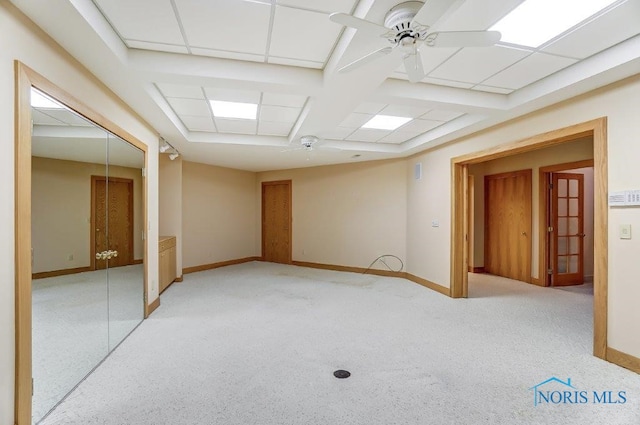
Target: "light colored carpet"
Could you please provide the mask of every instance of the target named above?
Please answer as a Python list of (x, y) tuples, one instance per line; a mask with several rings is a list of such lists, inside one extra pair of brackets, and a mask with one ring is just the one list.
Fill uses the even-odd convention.
[[(440, 424), (640, 424), (640, 376), (591, 356), (592, 297), (586, 294), (542, 288), (486, 275), (471, 275), (470, 299), (454, 300), (405, 280), (263, 263), (249, 263), (185, 276), (185, 283), (175, 284), (162, 295), (162, 306), (136, 329), (42, 424), (57, 424), (174, 424)], [(626, 404), (534, 405), (531, 387), (553, 376), (570, 381), (578, 390), (626, 390)], [(333, 377), (332, 371), (347, 368), (353, 375), (344, 381)]]
[(33, 418), (36, 423), (67, 394), (139, 324), (143, 317), (143, 265), (132, 265), (123, 267), (34, 280), (32, 286), (33, 372), (34, 384), (33, 407)]

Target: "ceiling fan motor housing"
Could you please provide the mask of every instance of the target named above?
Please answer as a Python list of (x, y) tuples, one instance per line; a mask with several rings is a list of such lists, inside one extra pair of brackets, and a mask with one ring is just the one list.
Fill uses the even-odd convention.
[(308, 135), (306, 136), (302, 136), (300, 140), (302, 146), (306, 147), (307, 148), (311, 148), (311, 146), (319, 140), (317, 136)]
[(422, 7), (425, 3), (418, 1), (408, 1), (399, 4), (390, 9), (390, 10), (385, 17), (384, 25), (392, 31), (395, 31), (395, 35), (389, 37), (389, 41), (395, 44), (401, 43), (403, 39), (410, 37), (414, 39), (411, 44), (426, 34), (421, 34), (421, 32), (426, 32), (426, 28), (412, 28), (411, 23), (416, 14)]

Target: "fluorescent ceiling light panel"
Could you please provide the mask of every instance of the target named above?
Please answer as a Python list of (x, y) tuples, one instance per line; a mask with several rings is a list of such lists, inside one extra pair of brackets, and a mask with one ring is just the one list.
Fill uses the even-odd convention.
[(64, 109), (64, 106), (54, 101), (36, 89), (32, 88), (31, 91), (31, 106), (36, 108), (59, 109)]
[(362, 126), (362, 128), (376, 129), (389, 130), (394, 130), (400, 127), (408, 122), (412, 120), (412, 118), (383, 115), (376, 115)]
[(526, 0), (511, 12), (495, 24), (490, 30), (500, 31), (502, 35), (501, 41), (529, 47), (537, 47), (566, 31), (615, 2), (617, 0)]
[(257, 116), (257, 104), (234, 102), (211, 100), (210, 103), (215, 117), (222, 118), (231, 118), (255, 120)]

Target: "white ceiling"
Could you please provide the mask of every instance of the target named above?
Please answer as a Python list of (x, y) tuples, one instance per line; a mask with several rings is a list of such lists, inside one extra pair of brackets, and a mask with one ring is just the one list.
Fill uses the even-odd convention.
[[(188, 160), (257, 171), (407, 156), (418, 151), (444, 143), (530, 111), (640, 72), (640, 0), (619, 0), (610, 7), (536, 49), (502, 43), (492, 47), (472, 48), (420, 48), (426, 77), (420, 83), (408, 83), (403, 67), (392, 57), (380, 59), (350, 73), (338, 73), (338, 68), (389, 43), (385, 40), (342, 27), (328, 20), (330, 12), (345, 12), (382, 24), (387, 11), (401, 0), (213, 0), (209, 1), (183, 0), (11, 0), (125, 100)], [(469, 0), (437, 25), (439, 30), (487, 30), (523, 0)], [(208, 100), (224, 100), (259, 104), (257, 121), (214, 118)], [(361, 129), (361, 125), (377, 113), (414, 118), (396, 131)], [(318, 135), (322, 141), (311, 161), (307, 152), (293, 150), (303, 135)]]

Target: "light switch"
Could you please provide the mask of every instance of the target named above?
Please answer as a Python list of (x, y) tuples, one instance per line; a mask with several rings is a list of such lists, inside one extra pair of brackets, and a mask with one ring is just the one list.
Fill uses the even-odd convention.
[(629, 224), (624, 224), (620, 225), (620, 239), (631, 239), (631, 225)]
[(439, 221), (437, 220), (433, 220), (432, 223), (432, 227), (439, 227)]

